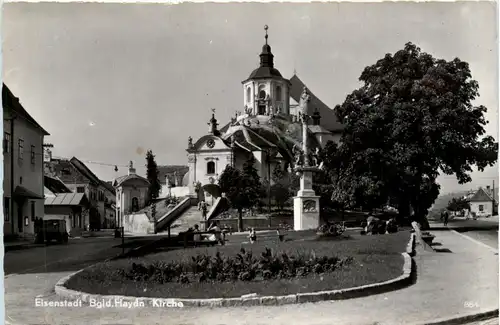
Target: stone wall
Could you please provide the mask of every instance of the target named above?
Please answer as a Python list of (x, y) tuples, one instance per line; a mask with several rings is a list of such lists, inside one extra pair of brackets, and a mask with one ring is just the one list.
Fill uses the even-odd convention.
[(125, 232), (136, 233), (144, 233), (142, 234), (154, 233), (154, 222), (150, 221), (145, 213), (141, 213), (137, 214), (132, 214), (124, 215), (123, 224)]

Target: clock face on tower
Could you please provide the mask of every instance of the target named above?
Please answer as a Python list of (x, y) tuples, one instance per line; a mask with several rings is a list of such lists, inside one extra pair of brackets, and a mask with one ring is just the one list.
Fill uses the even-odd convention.
[(207, 142), (207, 145), (209, 148), (213, 148), (215, 145), (215, 141), (213, 139), (209, 139)]

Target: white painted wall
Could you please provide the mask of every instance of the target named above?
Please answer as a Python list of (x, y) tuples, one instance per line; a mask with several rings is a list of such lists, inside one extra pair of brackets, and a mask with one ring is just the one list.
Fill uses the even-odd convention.
[(475, 212), (478, 217), (492, 216), (493, 212), (493, 202), (489, 201), (484, 201), (486, 202), (470, 202), (471, 212)]
[[(271, 105), (276, 109), (280, 103), (282, 108), (281, 111), (284, 114), (289, 114), (290, 110), (289, 109), (290, 98), (289, 97), (289, 87), (287, 82), (283, 80), (279, 79), (260, 79), (258, 80), (250, 80), (243, 84), (243, 101), (244, 105), (253, 108), (253, 114), (256, 115), (258, 111), (256, 102), (255, 101), (255, 96), (258, 96), (260, 91), (264, 90), (271, 100)], [(277, 98), (277, 94), (276, 90), (279, 85), (282, 90), (281, 94), (281, 98)], [(250, 89), (250, 99), (248, 96), (248, 89)]]
[[(3, 182), (4, 196), (10, 199), (10, 206), (7, 210), (4, 205), (4, 212), (14, 210), (14, 220), (11, 220), (11, 216), (4, 216), (4, 234), (19, 233), (18, 224), (18, 206), (12, 201), (12, 191), (19, 185), (42, 197), (44, 196), (43, 173), (43, 142), (44, 136), (41, 130), (33, 126), (34, 125), (21, 118), (14, 119), (14, 134), (12, 136), (11, 121), (4, 119), (4, 138), (6, 133), (13, 137), (14, 143), (13, 149), (9, 140), (9, 152), (4, 154), (4, 178)], [(31, 213), (31, 202), (35, 202), (35, 217), (43, 218), (44, 214), (44, 199), (28, 199), (20, 209), (22, 210), (22, 225), (21, 229), (24, 234), (34, 234), (34, 224)], [(20, 154), (19, 139), (23, 139), (23, 147), (22, 154)], [(12, 155), (13, 155), (14, 169), (14, 173), (13, 178), (11, 172)], [(12, 177), (14, 181), (14, 188), (11, 190), (11, 181)], [(34, 154), (34, 161), (32, 162), (31, 155), (32, 149)], [(25, 217), (29, 218), (26, 226)]]

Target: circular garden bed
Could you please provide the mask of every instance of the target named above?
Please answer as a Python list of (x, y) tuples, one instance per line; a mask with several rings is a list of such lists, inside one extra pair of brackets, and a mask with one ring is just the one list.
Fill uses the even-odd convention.
[(292, 294), (328, 290), (342, 289), (391, 280), (401, 275), (404, 262), (402, 255), (410, 238), (409, 232), (405, 231), (393, 234), (376, 236), (349, 235), (348, 240), (318, 241), (310, 239), (300, 240), (300, 233), (293, 233), (294, 240), (282, 243), (271, 241), (258, 241), (252, 245), (231, 245), (205, 248), (177, 249), (138, 258), (118, 260), (97, 264), (86, 269), (71, 278), (65, 286), (71, 289), (96, 294), (167, 298), (229, 298), (255, 293), (263, 296)]

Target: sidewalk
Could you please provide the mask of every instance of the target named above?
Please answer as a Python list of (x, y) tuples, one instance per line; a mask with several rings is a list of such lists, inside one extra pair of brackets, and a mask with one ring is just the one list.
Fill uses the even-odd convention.
[(440, 249), (449, 249), (450, 253), (425, 251), (418, 245), (415, 259), (417, 270), (417, 280), (414, 285), (397, 291), (361, 298), (337, 301), (279, 306), (267, 306), (232, 308), (155, 308), (151, 307), (141, 308), (97, 309), (86, 306), (79, 308), (33, 308), (33, 298), (39, 294), (44, 295), (46, 300), (59, 300), (53, 293), (53, 286), (62, 277), (69, 273), (23, 275), (6, 279), (5, 286), (5, 294), (7, 322), (11, 324), (26, 324), (44, 321), (51, 324), (107, 324), (111, 323), (136, 324), (157, 324), (161, 319), (163, 324), (227, 324), (236, 325), (251, 324), (288, 325), (293, 324), (336, 325), (359, 324), (415, 324), (428, 323), (436, 319), (461, 316), (498, 308), (498, 256), (484, 247), (450, 231), (431, 231), (436, 237), (434, 241), (441, 244)]

